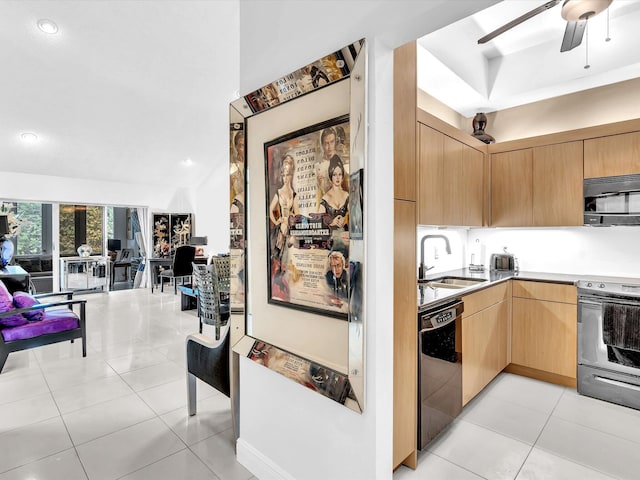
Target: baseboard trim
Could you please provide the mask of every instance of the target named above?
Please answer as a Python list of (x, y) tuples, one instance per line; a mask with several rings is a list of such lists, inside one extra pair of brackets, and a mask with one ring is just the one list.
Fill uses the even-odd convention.
[(236, 454), (238, 462), (250, 471), (253, 475), (261, 480), (296, 480), (296, 479), (247, 442), (240, 438), (236, 444)]
[(551, 383), (572, 388), (576, 388), (577, 383), (575, 377), (569, 377), (561, 375), (543, 371), (529, 367), (524, 366), (511, 363), (504, 370), (504, 371)]

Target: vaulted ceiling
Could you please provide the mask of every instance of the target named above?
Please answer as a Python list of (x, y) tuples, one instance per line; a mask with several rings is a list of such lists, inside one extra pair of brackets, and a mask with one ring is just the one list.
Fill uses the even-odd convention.
[[(478, 39), (519, 16), (544, 4), (545, 0), (506, 0), (419, 39), (419, 66), (418, 81), (420, 88), (466, 117), (480, 111), (490, 112), (600, 86), (640, 77), (640, 50), (636, 46), (640, 44), (640, 2), (633, 0), (614, 0), (608, 10), (610, 41), (604, 41), (607, 37), (607, 11), (603, 12), (589, 20), (588, 35), (584, 37), (581, 45), (568, 52), (561, 53), (560, 48), (566, 24), (561, 15), (561, 3), (511, 29), (483, 45), (477, 43)], [(589, 68), (585, 69), (587, 46)]]

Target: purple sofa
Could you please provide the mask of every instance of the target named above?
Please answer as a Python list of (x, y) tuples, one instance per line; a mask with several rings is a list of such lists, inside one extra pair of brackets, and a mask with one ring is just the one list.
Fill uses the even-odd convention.
[[(32, 296), (24, 292), (15, 292), (12, 298), (4, 285), (0, 280), (0, 373), (1, 373), (9, 353), (58, 342), (82, 338), (82, 345), (83, 357), (86, 357), (86, 331), (85, 327), (86, 309), (86, 300), (76, 300), (72, 298), (74, 292), (51, 293), (40, 295)], [(40, 303), (41, 298), (63, 296), (65, 300)], [(79, 305), (79, 315), (73, 311), (73, 305)]]

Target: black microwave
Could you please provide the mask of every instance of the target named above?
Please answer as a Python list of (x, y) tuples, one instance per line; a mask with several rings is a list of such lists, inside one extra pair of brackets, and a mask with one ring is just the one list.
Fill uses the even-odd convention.
[(584, 224), (595, 226), (630, 225), (640, 225), (640, 174), (628, 175), (585, 179), (583, 187), (584, 199)]

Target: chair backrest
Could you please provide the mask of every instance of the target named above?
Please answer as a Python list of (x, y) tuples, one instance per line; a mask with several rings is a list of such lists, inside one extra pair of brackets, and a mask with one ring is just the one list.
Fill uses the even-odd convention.
[(177, 247), (173, 261), (172, 268), (174, 276), (184, 276), (191, 275), (193, 270), (192, 266), (195, 256), (195, 247), (187, 245), (184, 245)]
[(218, 255), (213, 257), (212, 264), (215, 268), (216, 273), (218, 280), (218, 286), (221, 295), (224, 300), (224, 298), (228, 299), (229, 294), (230, 290), (230, 255)]
[(229, 315), (221, 315), (221, 307), (220, 309), (221, 295), (215, 265), (203, 265), (193, 263), (192, 266), (195, 285), (198, 291), (198, 313), (201, 321), (205, 324), (216, 326), (216, 338), (218, 338), (220, 327), (227, 325), (229, 319)]

